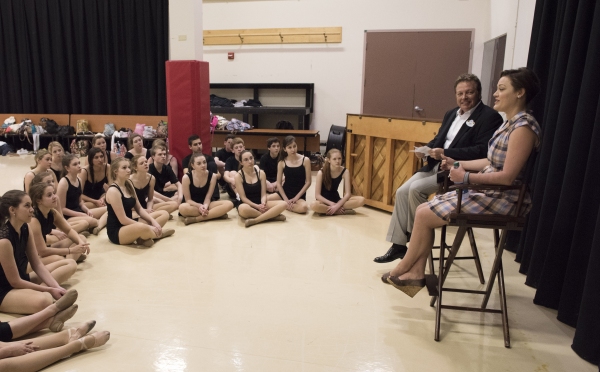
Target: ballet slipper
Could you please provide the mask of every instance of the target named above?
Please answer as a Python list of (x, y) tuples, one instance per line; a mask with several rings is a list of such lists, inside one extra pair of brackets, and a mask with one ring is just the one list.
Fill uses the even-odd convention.
[(184, 220), (184, 224), (187, 225), (192, 224), (198, 222), (198, 220), (194, 217), (185, 217)]
[(160, 239), (168, 237), (174, 234), (175, 230), (173, 229), (162, 229), (162, 233), (160, 237), (159, 237), (155, 239)]
[[(72, 342), (77, 340), (83, 337), (89, 333), (94, 327), (96, 324), (96, 320), (92, 320), (87, 322), (82, 326), (78, 328), (72, 328), (68, 329), (69, 342)], [(83, 330), (83, 334), (78, 333), (78, 332), (81, 328), (85, 328)]]
[[(102, 346), (110, 339), (110, 332), (106, 331), (100, 332), (95, 332), (85, 336), (77, 340), (81, 343), (81, 347), (80, 351), (82, 351)], [(86, 339), (89, 339), (90, 337), (93, 338), (94, 342), (90, 347), (86, 343)]]
[(138, 238), (136, 241), (137, 245), (142, 245), (146, 247), (152, 247), (154, 243), (154, 240), (152, 239), (146, 239)]
[(63, 296), (54, 303), (58, 310), (57, 312), (63, 311), (64, 310), (70, 307), (74, 304), (77, 299), (78, 295), (78, 293), (76, 289), (69, 289)]
[(64, 322), (68, 320), (74, 316), (78, 309), (78, 305), (75, 304), (70, 307), (64, 310), (57, 313), (52, 319), (51, 323), (48, 328), (53, 332), (57, 332), (61, 331), (64, 326)]

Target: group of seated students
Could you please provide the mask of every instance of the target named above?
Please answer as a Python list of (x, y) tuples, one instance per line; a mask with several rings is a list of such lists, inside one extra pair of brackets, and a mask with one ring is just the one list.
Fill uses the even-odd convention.
[[(128, 139), (130, 149), (123, 158), (107, 150), (104, 136), (95, 137), (87, 157), (87, 165), (82, 168), (79, 157), (66, 153), (59, 142), (51, 142), (48, 147), (37, 152), (34, 165), (24, 178), (24, 190), (10, 190), (0, 198), (0, 312), (29, 315), (6, 323), (0, 322), (0, 370), (37, 370), (79, 351), (103, 345), (111, 337), (107, 331), (88, 334), (96, 322), (91, 320), (80, 327), (60, 332), (65, 322), (76, 313), (77, 290), (66, 290), (60, 286), (75, 273), (78, 263), (85, 260), (91, 249), (86, 238), (106, 227), (109, 240), (115, 244), (134, 244), (150, 247), (156, 240), (172, 235), (175, 230), (162, 228), (177, 209), (186, 225), (215, 219), (228, 218), (228, 212), (236, 206), (247, 227), (266, 221), (285, 221), (284, 210), (305, 214), (309, 208), (305, 194), (311, 183), (311, 168), (309, 158), (298, 153), (294, 137), (286, 137), (282, 148), (277, 138), (268, 139), (268, 151), (257, 166), (252, 151), (245, 150), (243, 140), (232, 135), (226, 139), (224, 148), (217, 152), (215, 157), (203, 154), (202, 143), (198, 135), (189, 136), (188, 142), (191, 153), (182, 161), (183, 175), (181, 183), (177, 177), (177, 161), (167, 153), (166, 143), (160, 139), (154, 142), (151, 150), (144, 149), (141, 136), (133, 135)], [(333, 149), (329, 152), (323, 169), (317, 173), (316, 201), (309, 206), (317, 213), (327, 215), (351, 214), (364, 203), (364, 198), (350, 195), (350, 176), (342, 164), (341, 151)], [(48, 327), (55, 335), (17, 342), (10, 341)], [(220, 185), (230, 194), (232, 200), (221, 200)], [(337, 190), (343, 179), (345, 188), (344, 196), (340, 197)]]

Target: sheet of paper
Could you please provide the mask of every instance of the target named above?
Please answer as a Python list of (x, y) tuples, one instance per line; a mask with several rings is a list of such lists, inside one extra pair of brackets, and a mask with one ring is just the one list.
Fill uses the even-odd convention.
[(425, 146), (417, 147), (415, 146), (414, 150), (409, 150), (409, 152), (421, 153), (427, 156), (428, 154), (429, 156), (429, 151), (432, 149), (427, 146)]

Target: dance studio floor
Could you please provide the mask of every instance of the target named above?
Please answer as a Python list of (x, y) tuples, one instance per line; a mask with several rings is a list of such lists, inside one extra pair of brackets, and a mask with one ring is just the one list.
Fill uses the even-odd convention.
[[(229, 219), (186, 226), (177, 218), (166, 225), (176, 229), (175, 236), (158, 241), (151, 249), (112, 245), (104, 231), (90, 238), (92, 253), (66, 285), (79, 291), (79, 311), (67, 326), (91, 319), (97, 320), (97, 329), (111, 331), (111, 339), (106, 346), (82, 353), (49, 367), (46, 371), (401, 371), (596, 371), (597, 367), (584, 362), (570, 348), (574, 330), (556, 320), (556, 312), (533, 304), (534, 289), (527, 287), (512, 253), (504, 253), (512, 349), (504, 348), (500, 316), (446, 311), (442, 320), (442, 342), (435, 342), (433, 336), (435, 315), (425, 289), (412, 299), (379, 279), (381, 275), (392, 268), (394, 264), (375, 264), (372, 259), (386, 251), (390, 245), (384, 240), (391, 213), (363, 207), (353, 216), (324, 217), (286, 213), (287, 222), (271, 222), (245, 229), (235, 210), (229, 212)], [(21, 190), (23, 177), (33, 162), (33, 156), (0, 157), (1, 193), (13, 188)], [(455, 265), (449, 280), (455, 284), (469, 283), (475, 288), (480, 287), (473, 262), (464, 261)], [(485, 273), (489, 272), (493, 252), (491, 232), (475, 231)], [(465, 304), (469, 301), (448, 294), (447, 300)], [(7, 321), (11, 316), (0, 313), (0, 320)], [(314, 200), (312, 186), (308, 200)], [(491, 305), (498, 305), (495, 296)]]

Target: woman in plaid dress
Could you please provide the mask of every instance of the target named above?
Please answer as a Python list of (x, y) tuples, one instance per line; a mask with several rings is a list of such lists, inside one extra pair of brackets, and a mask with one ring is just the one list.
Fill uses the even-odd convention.
[[(539, 147), (541, 131), (540, 127), (534, 117), (526, 113), (526, 106), (539, 90), (539, 80), (533, 72), (525, 68), (514, 70), (506, 70), (502, 72), (495, 95), (494, 109), (505, 114), (510, 119), (497, 130), (489, 142), (488, 157), (484, 159), (461, 162), (459, 167), (450, 169), (450, 180), (461, 183), (499, 185), (514, 185), (520, 183), (525, 171), (525, 165), (531, 153)], [(456, 209), (457, 197), (456, 190), (436, 197), (432, 201), (420, 205), (417, 210), (410, 246), (404, 259), (390, 272), (383, 275), (381, 280), (401, 290), (412, 297), (425, 286), (425, 266), (434, 242), (434, 229), (447, 224), (447, 217)], [(518, 190), (501, 192), (489, 191), (482, 193), (471, 191), (462, 197), (461, 212), (479, 214), (495, 214), (508, 215), (515, 210), (518, 197)], [(531, 197), (527, 194), (524, 200), (524, 209), (527, 213), (531, 206)], [(454, 163), (454, 159), (446, 158), (442, 165), (448, 168)]]

